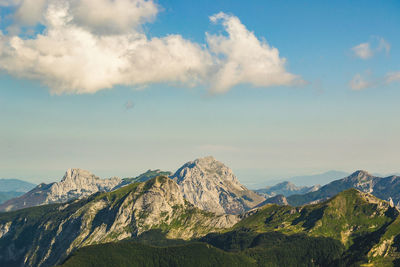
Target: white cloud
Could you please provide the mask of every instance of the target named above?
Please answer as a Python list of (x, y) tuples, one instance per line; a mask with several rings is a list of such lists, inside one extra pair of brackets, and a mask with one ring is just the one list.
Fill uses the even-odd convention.
[(14, 15), (15, 23), (14, 27), (25, 26), (33, 26), (39, 23), (44, 24), (46, 23), (44, 15), (49, 5), (65, 6), (67, 2), (69, 7), (69, 12), (74, 23), (81, 26), (99, 33), (122, 33), (130, 30), (144, 23), (152, 20), (158, 14), (158, 7), (153, 1), (141, 0), (51, 0), (8, 0), (10, 1), (0, 2), (0, 5), (15, 5), (17, 9)]
[(398, 72), (390, 72), (386, 74), (385, 79), (386, 83), (399, 82), (400, 82), (400, 71), (396, 71)]
[(222, 12), (210, 17), (210, 20), (215, 23), (221, 21), (229, 36), (215, 35), (207, 34), (207, 39), (211, 52), (222, 56), (219, 63), (219, 67), (214, 78), (213, 90), (216, 92), (224, 92), (233, 86), (242, 83), (249, 83), (255, 86), (263, 87), (281, 85), (294, 85), (300, 78), (286, 71), (285, 66), (286, 59), (280, 58), (278, 49), (269, 46), (267, 42), (258, 40), (254, 33), (247, 30), (237, 17), (228, 15)]
[[(188, 86), (202, 85), (209, 86), (214, 93), (221, 93), (240, 83), (247, 83), (261, 87), (296, 84), (301, 78), (285, 71), (285, 58), (280, 58), (278, 50), (259, 40), (235, 17), (220, 13), (210, 18), (213, 22), (221, 21), (229, 37), (218, 35), (207, 35), (208, 46), (192, 42), (179, 35), (168, 35), (164, 37), (149, 39), (139, 28), (145, 21), (151, 21), (158, 12), (158, 6), (151, 1), (136, 0), (14, 0), (17, 7), (15, 27), (41, 24), (46, 28), (43, 32), (27, 39), (14, 35), (0, 35), (0, 68), (18, 77), (38, 80), (50, 87), (53, 93), (92, 93), (118, 85), (137, 86), (164, 82), (182, 84)], [(39, 6), (32, 7), (34, 1)]]
[(400, 82), (400, 71), (391, 72), (387, 73), (384, 77), (373, 78), (371, 72), (367, 71), (363, 77), (361, 74), (356, 74), (352, 79), (349, 84), (352, 90), (361, 90), (372, 87), (382, 87), (394, 82)]
[(356, 56), (362, 59), (367, 59), (372, 57), (373, 55), (373, 53), (370, 47), (370, 44), (368, 43), (362, 43), (358, 45), (352, 48), (352, 49)]
[(362, 43), (353, 47), (352, 49), (356, 57), (366, 60), (374, 56), (376, 53), (384, 51), (387, 55), (390, 51), (390, 47), (391, 48), (390, 44), (383, 38), (381, 37), (375, 36), (368, 42)]
[(361, 74), (356, 74), (352, 79), (350, 82), (350, 86), (352, 90), (356, 90), (356, 91), (365, 89), (372, 86), (372, 83), (368, 81), (366, 81), (364, 77), (361, 76)]

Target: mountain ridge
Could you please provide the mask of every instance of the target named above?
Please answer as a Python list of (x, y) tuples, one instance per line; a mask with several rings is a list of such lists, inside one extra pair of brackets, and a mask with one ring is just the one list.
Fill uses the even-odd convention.
[(342, 179), (336, 180), (328, 184), (323, 186), (318, 190), (301, 195), (292, 195), (286, 198), (290, 204), (295, 206), (318, 202), (332, 197), (340, 192), (351, 188), (355, 188), (364, 192), (370, 193), (381, 199), (389, 201), (391, 198), (396, 206), (400, 205), (400, 176), (377, 177), (363, 170), (359, 170)]
[(61, 180), (62, 181), (49, 184), (42, 183), (23, 195), (17, 198), (11, 199), (0, 205), (0, 211), (8, 211), (51, 203), (62, 203), (73, 199), (77, 199), (88, 196), (99, 191), (107, 191), (111, 190), (121, 182), (120, 178), (101, 179), (88, 171), (75, 168), (77, 169), (68, 169)]

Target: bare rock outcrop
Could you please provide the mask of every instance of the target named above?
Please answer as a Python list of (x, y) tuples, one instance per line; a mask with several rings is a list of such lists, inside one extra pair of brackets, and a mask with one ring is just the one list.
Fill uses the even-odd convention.
[(217, 213), (240, 214), (254, 207), (266, 199), (248, 189), (241, 184), (230, 168), (210, 156), (192, 161), (185, 164), (171, 177), (179, 186), (185, 198), (191, 203), (201, 209)]

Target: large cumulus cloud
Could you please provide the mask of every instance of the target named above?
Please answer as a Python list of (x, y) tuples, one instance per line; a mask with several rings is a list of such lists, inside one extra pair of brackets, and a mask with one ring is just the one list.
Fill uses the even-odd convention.
[[(190, 41), (179, 35), (172, 34), (157, 38), (148, 38), (140, 28), (143, 23), (152, 21), (158, 13), (159, 8), (153, 1), (137, 0), (2, 0), (0, 5), (14, 5), (13, 23), (6, 34), (0, 33), (0, 69), (19, 77), (38, 80), (49, 87), (53, 93), (92, 93), (118, 85), (134, 86), (155, 83), (176, 83), (188, 86), (203, 85), (214, 93), (226, 92), (235, 85), (245, 83), (260, 87), (297, 84), (301, 78), (285, 70), (285, 59), (280, 57), (278, 49), (270, 46), (266, 41), (261, 41), (241, 23), (236, 16), (220, 13), (210, 17), (211, 21), (222, 25), (227, 35), (215, 35), (207, 34), (207, 43), (201, 44)], [(20, 31), (40, 25), (45, 29), (28, 38), (23, 38)]]

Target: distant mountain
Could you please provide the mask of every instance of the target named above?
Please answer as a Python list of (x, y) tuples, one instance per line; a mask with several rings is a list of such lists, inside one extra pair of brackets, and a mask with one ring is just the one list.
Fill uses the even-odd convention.
[(324, 185), (338, 179), (344, 178), (350, 174), (346, 172), (332, 170), (332, 171), (325, 172), (320, 174), (312, 175), (298, 176), (287, 179), (289, 181), (297, 185), (303, 186)]
[(179, 187), (174, 181), (166, 177), (156, 177), (144, 183), (133, 183), (111, 192), (94, 194), (88, 198), (63, 204), (56, 204), (40, 206), (6, 213), (0, 213), (0, 266), (53, 266), (62, 262), (73, 252), (78, 248), (94, 244), (114, 242), (128, 238), (136, 238), (149, 231), (159, 229), (167, 238), (186, 239), (200, 237), (212, 232), (217, 232), (232, 226), (239, 221), (239, 216), (233, 215), (218, 215), (198, 209), (184, 199)]
[(170, 177), (179, 185), (184, 196), (189, 202), (201, 209), (217, 213), (240, 214), (254, 207), (266, 199), (258, 195), (252, 191), (241, 185), (231, 169), (226, 166), (212, 157), (205, 157), (186, 163)]
[(23, 194), (25, 193), (21, 192), (16, 192), (10, 191), (12, 192), (0, 192), (0, 204), (10, 199), (18, 197), (22, 195)]
[(16, 179), (0, 179), (0, 192), (26, 192), (30, 190), (36, 186), (35, 184), (27, 182), (22, 180)]
[(88, 171), (79, 169), (68, 169), (61, 181), (59, 182), (48, 184), (41, 184), (18, 198), (11, 199), (0, 205), (0, 211), (9, 211), (46, 204), (55, 203), (62, 203), (73, 199), (77, 199), (88, 196), (99, 191), (109, 191), (122, 182), (120, 178), (101, 179), (94, 175)]
[(274, 186), (270, 186), (262, 189), (255, 190), (256, 193), (266, 198), (270, 198), (279, 195), (289, 196), (295, 194), (304, 194), (310, 192), (312, 192), (317, 190), (321, 187), (319, 185), (309, 186), (311, 187), (303, 186), (297, 186), (291, 182), (285, 181)]
[(364, 192), (370, 193), (379, 198), (389, 201), (393, 201), (395, 205), (400, 206), (400, 176), (391, 176), (384, 178), (374, 176), (365, 171), (360, 170), (355, 172), (346, 178), (334, 181), (320, 188), (319, 190), (302, 195), (292, 195), (287, 198), (289, 204), (297, 206), (298, 205), (303, 205), (309, 203), (313, 203), (325, 200), (332, 197), (342, 191), (351, 188), (355, 188)]

